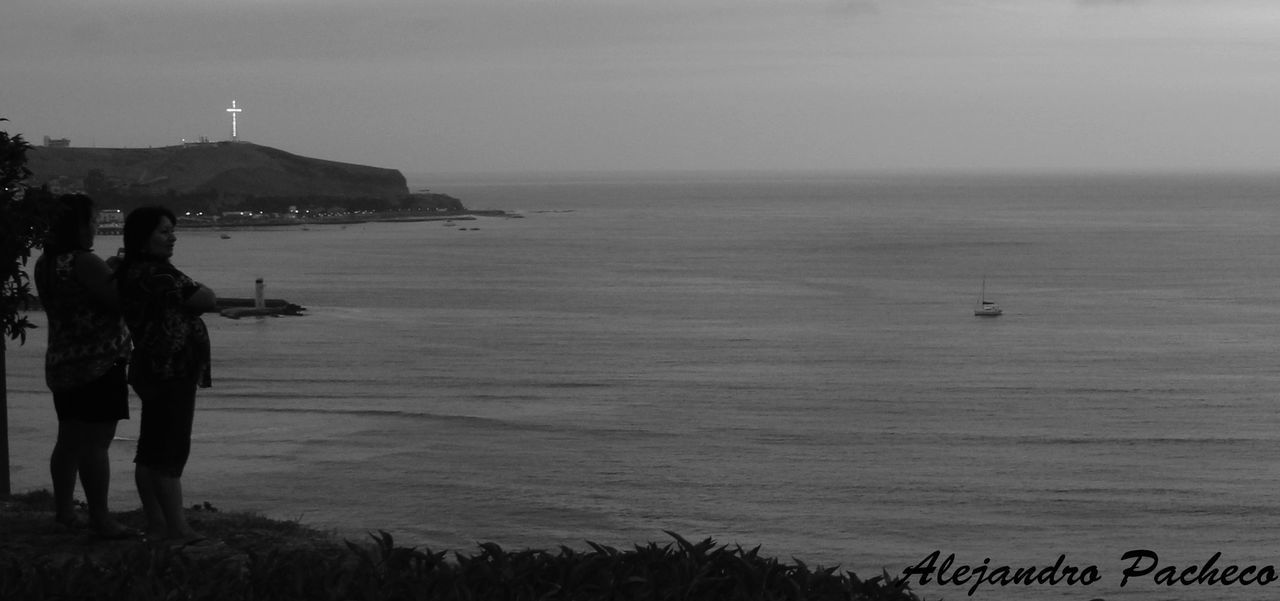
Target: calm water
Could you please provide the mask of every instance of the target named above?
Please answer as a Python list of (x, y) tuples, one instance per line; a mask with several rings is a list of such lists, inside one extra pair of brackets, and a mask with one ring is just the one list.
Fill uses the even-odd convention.
[[(470, 551), (478, 540), (522, 548), (664, 541), (663, 529), (871, 575), (901, 571), (937, 549), (969, 565), (1048, 566), (1064, 553), (1070, 566), (1096, 565), (1102, 580), (1091, 586), (981, 587), (976, 599), (1259, 599), (1277, 587), (1158, 586), (1147, 575), (1118, 590), (1126, 550), (1153, 549), (1164, 565), (1190, 566), (1222, 551), (1221, 565), (1280, 565), (1280, 423), (1273, 405), (1280, 390), (1280, 178), (934, 178), (633, 176), (505, 179), (423, 178), (421, 186), (460, 196), (469, 207), (513, 210), (523, 218), (230, 232), (182, 231), (175, 263), (225, 296), (252, 296), (254, 277), (264, 277), (269, 294), (308, 306), (307, 317), (240, 321), (209, 317), (215, 347), (215, 387), (201, 393), (193, 460), (184, 481), (190, 502), (302, 520), (356, 538), (382, 528), (407, 544)], [(47, 488), (46, 462), (55, 424), (41, 374), (43, 331), (25, 346), (8, 350), (14, 489)], [(130, 465), (137, 422), (122, 423), (113, 454), (116, 509), (134, 509)], [(985, 274), (988, 293), (1007, 309), (998, 320), (971, 316)], [(968, 586), (916, 586), (931, 597), (964, 598)]]

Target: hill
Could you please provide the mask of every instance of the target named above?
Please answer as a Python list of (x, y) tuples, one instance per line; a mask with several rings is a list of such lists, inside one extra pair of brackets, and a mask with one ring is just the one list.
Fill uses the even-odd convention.
[(274, 196), (310, 196), (399, 198), (409, 193), (404, 176), (396, 170), (303, 157), (273, 148), (244, 142), (219, 142), (141, 149), (56, 147), (34, 147), (28, 155), (33, 182), (38, 185), (47, 182), (59, 187), (74, 188), (78, 182), (85, 192), (96, 186), (126, 188), (136, 194), (156, 196), (213, 192), (225, 197)]
[(61, 147), (35, 147), (28, 153), (29, 183), (36, 185), (48, 184), (54, 192), (85, 192), (99, 201), (100, 205), (125, 208), (159, 201), (177, 210), (221, 211), (239, 209), (275, 211), (291, 205), (376, 210), (414, 208), (462, 209), (460, 201), (444, 195), (410, 194), (405, 178), (398, 170), (318, 159), (246, 142), (218, 142), (140, 149)]

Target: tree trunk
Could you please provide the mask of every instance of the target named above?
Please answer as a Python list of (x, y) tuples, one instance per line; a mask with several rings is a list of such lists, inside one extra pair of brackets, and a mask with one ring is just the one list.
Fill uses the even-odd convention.
[(3, 477), (0, 477), (0, 499), (5, 498), (11, 495), (10, 467), (7, 406), (7, 368), (5, 359), (6, 351), (6, 341), (0, 336), (0, 465), (4, 465)]

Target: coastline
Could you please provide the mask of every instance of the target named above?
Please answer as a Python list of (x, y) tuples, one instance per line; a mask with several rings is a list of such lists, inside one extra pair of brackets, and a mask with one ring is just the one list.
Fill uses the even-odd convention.
[(324, 225), (346, 225), (378, 222), (389, 223), (402, 223), (444, 221), (471, 221), (481, 217), (496, 217), (521, 218), (520, 214), (511, 214), (501, 210), (466, 210), (443, 213), (435, 211), (425, 215), (415, 211), (408, 215), (403, 211), (353, 213), (333, 216), (301, 217), (223, 218), (212, 220), (180, 217), (178, 225), (182, 227), (197, 228), (230, 229), (264, 227)]
[[(182, 216), (178, 218), (178, 227), (190, 229), (233, 230), (267, 227), (280, 227), (322, 225), (348, 225), (368, 223), (402, 223), (444, 221), (473, 221), (480, 217), (522, 218), (522, 215), (501, 210), (465, 210), (461, 211), (423, 213), (399, 211), (385, 212), (353, 213), (340, 215), (309, 217), (283, 217), (275, 215), (260, 217), (230, 217), (206, 218)], [(97, 235), (118, 235), (122, 233), (122, 224), (104, 223), (98, 226)]]

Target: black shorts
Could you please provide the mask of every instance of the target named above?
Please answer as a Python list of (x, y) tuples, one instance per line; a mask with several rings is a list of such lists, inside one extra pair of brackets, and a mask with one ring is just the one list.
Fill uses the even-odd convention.
[(73, 389), (53, 392), (55, 410), (59, 421), (77, 421), (98, 423), (129, 419), (128, 388), (124, 362), (119, 362), (98, 379)]
[(181, 476), (190, 454), (196, 392), (196, 381), (184, 379), (165, 381), (156, 381), (140, 376), (134, 379), (133, 386), (141, 401), (141, 414), (135, 463), (147, 467), (157, 474), (175, 478)]

